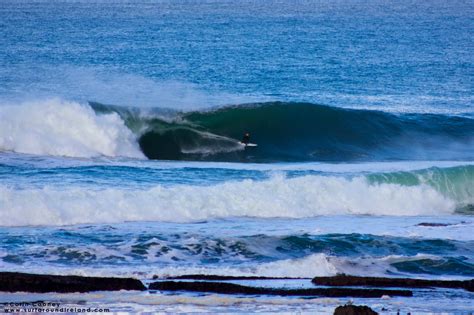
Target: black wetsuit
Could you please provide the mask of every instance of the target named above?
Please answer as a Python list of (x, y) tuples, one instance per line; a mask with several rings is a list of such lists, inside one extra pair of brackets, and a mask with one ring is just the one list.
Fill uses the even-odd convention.
[(241, 142), (245, 144), (248, 144), (250, 141), (250, 136), (246, 134), (247, 135), (244, 135), (242, 140)]

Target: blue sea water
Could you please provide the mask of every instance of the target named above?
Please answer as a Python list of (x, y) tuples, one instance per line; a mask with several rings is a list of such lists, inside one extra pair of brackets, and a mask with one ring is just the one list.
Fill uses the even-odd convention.
[[(474, 278), (474, 109), (473, 4), (469, 1), (238, 1), (0, 1), (0, 270), (37, 273), (130, 276), (149, 282), (154, 275), (161, 277), (194, 273), (306, 278), (344, 274), (451, 279)], [(345, 300), (251, 297), (232, 297), (127, 293), (87, 297), (90, 303), (105, 304), (118, 311), (239, 311), (330, 312)], [(453, 290), (419, 291), (411, 298), (358, 300), (375, 308), (419, 312), (466, 312), (473, 309), (472, 293)], [(56, 295), (0, 294), (1, 301), (55, 299)], [(238, 143), (246, 130), (258, 147), (246, 148)], [(60, 297), (73, 304), (82, 298), (73, 294)]]

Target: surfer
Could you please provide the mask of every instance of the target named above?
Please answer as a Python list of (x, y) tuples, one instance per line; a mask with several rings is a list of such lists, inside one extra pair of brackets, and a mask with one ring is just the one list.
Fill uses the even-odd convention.
[(246, 132), (243, 137), (241, 143), (244, 143), (242, 144), (248, 145), (250, 142), (250, 136), (249, 132)]

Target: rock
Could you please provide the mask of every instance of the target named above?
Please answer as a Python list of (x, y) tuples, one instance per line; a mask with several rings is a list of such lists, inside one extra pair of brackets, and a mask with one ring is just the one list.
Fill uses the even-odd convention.
[(417, 226), (430, 227), (444, 227), (449, 226), (454, 224), (438, 223), (423, 222), (418, 224), (417, 225)]
[[(165, 279), (184, 280), (208, 280), (212, 281), (243, 280), (285, 280), (306, 279), (310, 279), (308, 278), (285, 277), (274, 277), (252, 276), (227, 276), (213, 275), (193, 274), (188, 275), (184, 275), (172, 277), (168, 277)], [(153, 279), (159, 279), (154, 277)]]
[(417, 225), (417, 226), (428, 227), (441, 227), (452, 226), (462, 224), (466, 224), (466, 221), (461, 221), (457, 223), (438, 223), (426, 222), (422, 222), (418, 224)]
[(463, 289), (474, 292), (474, 279), (461, 281), (462, 280), (429, 280), (421, 279), (399, 278), (368, 277), (363, 277), (344, 275), (339, 275), (331, 277), (316, 277), (312, 279), (312, 282), (317, 285), (330, 286), (365, 286), (388, 287), (399, 287), (418, 288), (433, 287)]
[(0, 291), (7, 292), (36, 292), (40, 293), (51, 292), (65, 293), (99, 291), (139, 290), (142, 291), (147, 289), (139, 280), (130, 278), (95, 277), (70, 276), (44, 275), (22, 273), (10, 272), (0, 272)]
[(377, 315), (378, 313), (372, 310), (370, 307), (366, 306), (349, 305), (346, 305), (342, 306), (338, 306), (334, 311), (334, 315)]
[(374, 297), (379, 298), (384, 295), (399, 296), (412, 296), (412, 292), (407, 290), (394, 290), (372, 289), (329, 288), (290, 289), (285, 289), (247, 286), (223, 282), (208, 282), (198, 281), (194, 282), (174, 281), (162, 281), (151, 283), (149, 287), (150, 290), (169, 291), (210, 292), (208, 293), (229, 294), (252, 295), (268, 295), (291, 296), (311, 296), (334, 297)]

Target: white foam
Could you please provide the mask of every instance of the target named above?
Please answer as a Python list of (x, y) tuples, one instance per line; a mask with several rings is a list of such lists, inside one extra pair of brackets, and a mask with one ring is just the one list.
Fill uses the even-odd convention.
[(280, 277), (284, 275), (287, 277), (304, 277), (309, 278), (317, 276), (331, 276), (336, 275), (338, 271), (325, 254), (318, 253), (320, 254), (315, 254), (299, 259), (295, 259), (281, 260), (274, 262), (263, 264), (257, 267), (256, 274), (258, 275), (272, 277)]
[(140, 158), (144, 157), (139, 149), (134, 135), (124, 124), (123, 120), (115, 113), (103, 115), (98, 115), (88, 106), (73, 102), (63, 101), (59, 99), (52, 99), (43, 101), (26, 103), (18, 105), (0, 105), (0, 151), (11, 151), (31, 154), (75, 157), (118, 156)]
[[(317, 276), (333, 276), (340, 272), (339, 265), (343, 271), (349, 263), (346, 258), (338, 258), (326, 255), (322, 253), (317, 253), (301, 258), (280, 260), (272, 262), (257, 264), (244, 264), (231, 266), (223, 264), (206, 265), (200, 264), (186, 264), (170, 261), (169, 264), (158, 264), (149, 263), (138, 266), (132, 264), (128, 266), (100, 267), (90, 267), (84, 266), (72, 268), (45, 263), (40, 266), (35, 262), (29, 261), (20, 266), (16, 264), (7, 263), (0, 260), (0, 266), (3, 270), (23, 272), (63, 275), (94, 276), (103, 276), (138, 277), (142, 279), (152, 279), (155, 275), (160, 278), (173, 277), (192, 274), (200, 274), (241, 277), (255, 276), (264, 277), (280, 277), (311, 278)], [(95, 256), (99, 251), (94, 251)]]
[(453, 213), (456, 205), (455, 201), (448, 199), (428, 185), (404, 186), (393, 184), (369, 184), (363, 176), (350, 179), (335, 177), (309, 175), (295, 178), (287, 178), (279, 174), (267, 180), (261, 181), (248, 180), (218, 184), (213, 186), (192, 186), (180, 185), (168, 187), (158, 186), (145, 190), (109, 189), (95, 190), (78, 187), (70, 187), (63, 189), (52, 187), (18, 190), (5, 186), (0, 186), (0, 224), (4, 226), (48, 225), (65, 225), (85, 223), (112, 223), (128, 221), (157, 221), (188, 222), (213, 218), (238, 217), (242, 216), (267, 218), (278, 217), (300, 218), (324, 215), (429, 215), (444, 215)]

